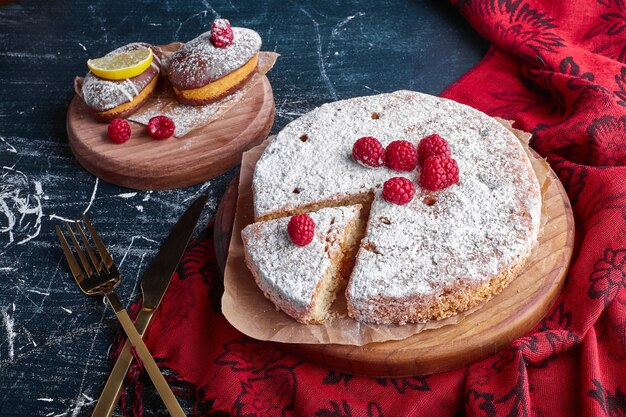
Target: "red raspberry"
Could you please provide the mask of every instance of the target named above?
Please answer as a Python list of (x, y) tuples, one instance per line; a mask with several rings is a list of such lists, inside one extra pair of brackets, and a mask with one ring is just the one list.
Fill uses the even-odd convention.
[(411, 201), (415, 193), (415, 188), (413, 183), (405, 177), (393, 177), (385, 182), (383, 186), (382, 196), (388, 202), (399, 205), (404, 205)]
[(417, 151), (413, 143), (403, 140), (392, 141), (387, 147), (386, 152), (386, 163), (389, 168), (398, 171), (411, 171), (416, 168), (418, 161)]
[(163, 140), (170, 137), (174, 134), (175, 128), (175, 124), (172, 119), (166, 116), (160, 115), (162, 116), (156, 116), (150, 119), (147, 126), (148, 132), (152, 138)]
[(437, 155), (441, 155), (450, 157), (451, 154), (449, 146), (446, 140), (437, 134), (432, 134), (422, 139), (419, 143), (417, 149), (419, 160), (419, 164), (423, 165), (426, 159), (431, 156)]
[(445, 155), (434, 155), (436, 156), (431, 156), (426, 159), (420, 173), (420, 185), (425, 189), (433, 191), (449, 187), (451, 185), (458, 183), (459, 179), (459, 169), (455, 160)]
[(215, 19), (212, 25), (211, 30), (210, 39), (214, 46), (218, 48), (223, 48), (229, 46), (233, 41), (234, 36), (232, 28), (228, 20), (226, 19)]
[(355, 160), (362, 165), (369, 167), (378, 167), (384, 165), (385, 161), (385, 150), (381, 143), (375, 137), (362, 137), (353, 144), (352, 155)]
[(131, 126), (126, 120), (117, 118), (117, 119), (112, 120), (108, 126), (108, 135), (109, 139), (115, 143), (120, 144), (126, 142), (130, 138), (131, 134)]
[(288, 224), (288, 233), (293, 243), (299, 246), (306, 246), (313, 240), (315, 228), (315, 224), (313, 220), (307, 213), (292, 216)]

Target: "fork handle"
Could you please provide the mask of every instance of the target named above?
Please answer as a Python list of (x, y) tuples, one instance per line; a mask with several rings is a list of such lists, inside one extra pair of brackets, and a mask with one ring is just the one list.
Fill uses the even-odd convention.
[(185, 414), (174, 395), (142, 339), (116, 294), (111, 292), (106, 294), (108, 300), (111, 305), (131, 344), (133, 345), (149, 376), (156, 388), (167, 409), (172, 417), (185, 417)]
[[(113, 413), (120, 397), (124, 379), (134, 358), (131, 351), (131, 342), (127, 340), (124, 345), (107, 380), (91, 416), (94, 417), (110, 417)], [(148, 326), (154, 312), (154, 310), (146, 310), (142, 309), (139, 313), (135, 321), (135, 327), (140, 335), (143, 336)]]

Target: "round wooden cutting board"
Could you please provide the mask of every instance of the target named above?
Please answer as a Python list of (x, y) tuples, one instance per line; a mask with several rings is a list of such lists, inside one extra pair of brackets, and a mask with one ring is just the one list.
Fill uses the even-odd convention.
[[(361, 346), (330, 344), (279, 344), (282, 348), (321, 366), (339, 371), (361, 375), (383, 377), (399, 377), (423, 375), (441, 372), (464, 366), (495, 353), (526, 333), (541, 320), (552, 305), (564, 283), (574, 244), (574, 220), (567, 195), (556, 175), (550, 169), (549, 176), (552, 182), (544, 195), (544, 213), (547, 219), (539, 244), (534, 250), (523, 271), (505, 290), (459, 323), (421, 332), (403, 340), (369, 344)], [(223, 271), (230, 241), (237, 197), (238, 176), (232, 182), (226, 192), (216, 214), (215, 243), (218, 262)]]
[(258, 144), (268, 135), (274, 121), (274, 101), (271, 85), (264, 75), (261, 80), (250, 90), (245, 101), (236, 105), (225, 113), (220, 119), (190, 132), (181, 138), (174, 137), (161, 141), (153, 139), (147, 134), (145, 126), (130, 121), (133, 132), (130, 140), (123, 144), (115, 144), (107, 138), (107, 124), (95, 121), (81, 98), (75, 96), (69, 107), (67, 117), (67, 130), (70, 146), (75, 157), (84, 168), (101, 179), (117, 185), (140, 190), (153, 190), (179, 188), (195, 184), (217, 176), (240, 163), (242, 153)]

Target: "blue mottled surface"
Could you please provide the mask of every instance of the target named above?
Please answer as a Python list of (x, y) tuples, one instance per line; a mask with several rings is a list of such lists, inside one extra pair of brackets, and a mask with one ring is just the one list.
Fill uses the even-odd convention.
[[(65, 131), (65, 113), (72, 95), (72, 79), (86, 72), (86, 59), (100, 56), (130, 41), (144, 41), (157, 44), (188, 40), (207, 30), (215, 16), (229, 18), (234, 25), (253, 28), (263, 36), (264, 48), (282, 54), (270, 76), (276, 102), (275, 132), (298, 116), (327, 101), (400, 89), (411, 89), (437, 94), (475, 64), (488, 48), (447, 3), (434, 1), (308, 1), (304, 2), (266, 1), (167, 1), (161, 2), (108, 0), (82, 1), (30, 1), (0, 6), (0, 416), (88, 416), (108, 374), (107, 353), (116, 328), (115, 318), (99, 299), (89, 299), (80, 294), (71, 279), (52, 228), (63, 218), (75, 218), (87, 212), (109, 245), (125, 278), (118, 293), (126, 304), (137, 296), (139, 279), (169, 229), (194, 196), (206, 191), (211, 197), (203, 221), (213, 217), (219, 199), (236, 168), (221, 177), (193, 187), (170, 191), (138, 192), (101, 182), (80, 167), (70, 152)], [(148, 393), (145, 403), (147, 415), (164, 415), (164, 410), (154, 393)]]

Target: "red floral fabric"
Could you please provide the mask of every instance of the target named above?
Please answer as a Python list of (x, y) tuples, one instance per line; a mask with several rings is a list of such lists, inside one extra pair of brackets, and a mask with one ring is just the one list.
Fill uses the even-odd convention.
[[(562, 293), (548, 315), (529, 333), (495, 355), (464, 368), (440, 374), (410, 378), (368, 378), (339, 373), (315, 366), (282, 351), (278, 345), (252, 340), (233, 329), (220, 313), (221, 280), (215, 265), (211, 230), (187, 252), (147, 336), (147, 342), (179, 394), (194, 397), (197, 415), (229, 414), (239, 416), (307, 416), (330, 417), (369, 416), (586, 416), (626, 416), (626, 212), (626, 0), (549, 1), (545, 0), (465, 0), (452, 2), (462, 15), (494, 46), (480, 64), (445, 91), (444, 96), (470, 105), (491, 115), (515, 120), (515, 126), (533, 133), (532, 146), (550, 162), (568, 192), (577, 222), (575, 255)], [(140, 414), (135, 389), (125, 395), (126, 412)], [(135, 385), (138, 373), (129, 374), (129, 382)]]

